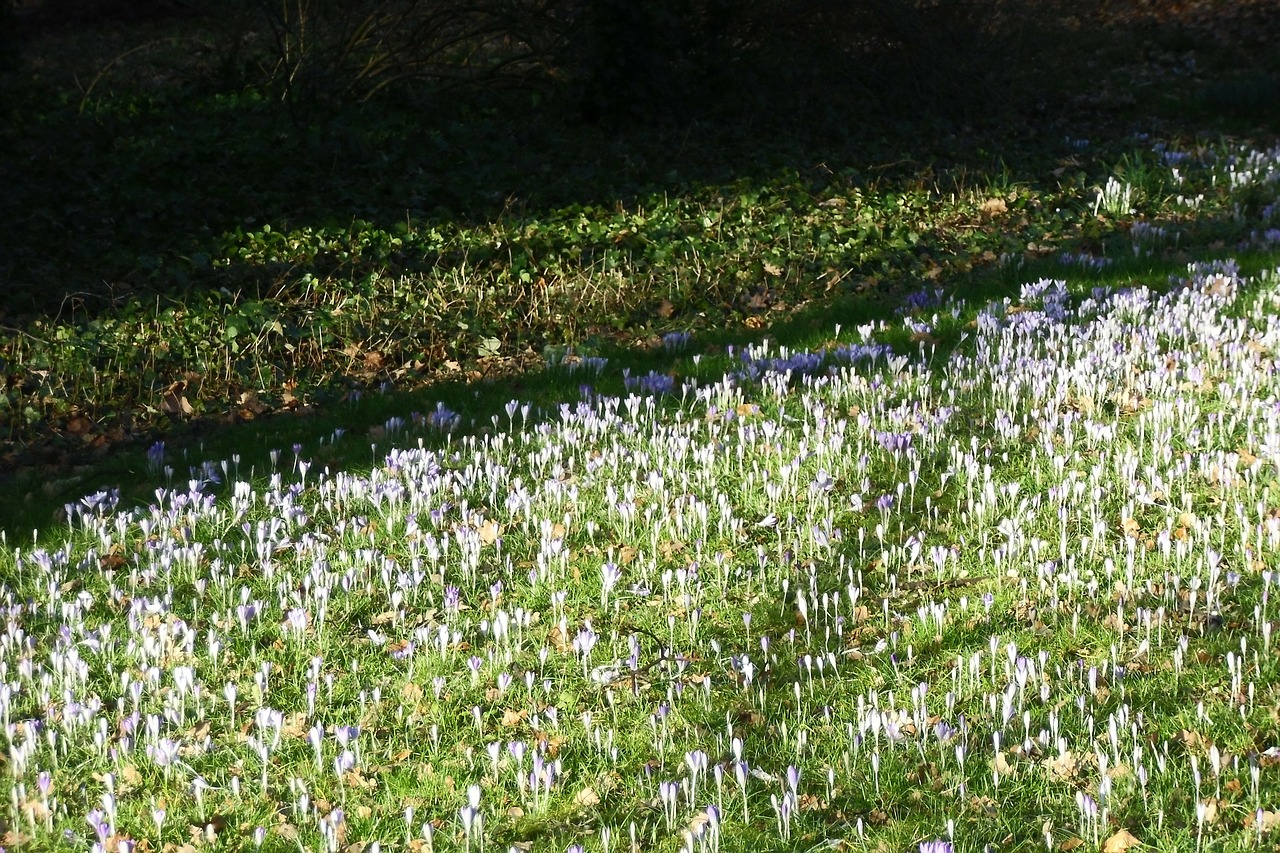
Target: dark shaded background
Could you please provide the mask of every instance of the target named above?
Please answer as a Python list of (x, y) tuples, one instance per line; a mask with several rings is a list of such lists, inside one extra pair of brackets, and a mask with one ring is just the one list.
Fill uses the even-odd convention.
[[(1193, 134), (1204, 111), (1240, 113), (1243, 122), (1280, 114), (1280, 79), (1267, 63), (1280, 14), (1273, 3), (1070, 2), (933, 3), (904, 0), (655, 0), (556, 0), (302, 2), (306, 20), (284, 18), (275, 3), (154, 0), (45, 0), (11, 7), (11, 62), (3, 80), (6, 120), (0, 135), (0, 213), (6, 249), (0, 262), (1, 319), (95, 310), (149, 293), (179, 294), (189, 287), (235, 287), (268, 295), (298, 270), (209, 268), (226, 234), (270, 224), (278, 231), (305, 225), (487, 222), (497, 217), (530, 217), (565, 205), (623, 203), (637, 194), (793, 170), (812, 175), (817, 192), (828, 174), (848, 166), (881, 177), (893, 170), (972, 174), (1007, 166), (1046, 138), (1080, 136), (1132, 110), (1105, 80), (1127, 62), (1177, 132)], [(385, 258), (392, 268), (449, 262), (447, 258)], [(1217, 91), (1199, 82), (1212, 65)], [(1221, 71), (1239, 61), (1238, 83)]]

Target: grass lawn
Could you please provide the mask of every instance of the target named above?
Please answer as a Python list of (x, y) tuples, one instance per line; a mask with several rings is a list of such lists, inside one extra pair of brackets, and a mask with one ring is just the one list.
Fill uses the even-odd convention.
[[(626, 142), (539, 125), (515, 148), (479, 140), (508, 121), (496, 115), (443, 124), (407, 145), (404, 112), (329, 116), (290, 136), (252, 92), (202, 93), (179, 106), (132, 78), (71, 97), (55, 72), (114, 43), (100, 30), (62, 65), (25, 68), (4, 150), (33, 164), (1, 207), (25, 239), (9, 263), (2, 341), (8, 474), (0, 486), (0, 716), (5, 738), (0, 846), (15, 850), (639, 851), (1232, 851), (1280, 849), (1280, 613), (1280, 151), (1268, 111), (1270, 68), (1250, 78), (1180, 60), (1163, 70), (1190, 88), (1185, 103), (1164, 102), (1162, 86), (1135, 73), (1095, 125), (1009, 136), (946, 122), (917, 147), (885, 129), (827, 144), (781, 142), (744, 166), (716, 159), (738, 150), (722, 137), (675, 152), (670, 128)], [(55, 181), (60, 168), (82, 180), (78, 193)]]

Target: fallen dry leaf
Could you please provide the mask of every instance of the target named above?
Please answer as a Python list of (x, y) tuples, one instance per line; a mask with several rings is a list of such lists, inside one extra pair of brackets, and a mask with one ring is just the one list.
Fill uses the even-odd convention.
[(301, 712), (296, 712), (287, 716), (284, 724), (281, 730), (283, 734), (292, 738), (306, 738), (309, 733), (308, 721), (305, 713)]
[(1254, 829), (1266, 833), (1268, 833), (1280, 827), (1280, 811), (1259, 810), (1252, 815), (1248, 824), (1248, 828)]
[(247, 412), (253, 415), (259, 415), (269, 410), (269, 407), (260, 400), (256, 392), (250, 391), (245, 391), (238, 395), (236, 403)]
[(1180, 732), (1179, 736), (1188, 751), (1197, 753), (1207, 751), (1208, 747), (1212, 745), (1212, 742), (1196, 731), (1185, 729)]
[(1121, 829), (1107, 839), (1103, 844), (1102, 849), (1103, 853), (1123, 853), (1131, 848), (1143, 846), (1139, 840), (1126, 830)]
[(89, 432), (93, 425), (91, 420), (83, 415), (76, 415), (69, 419), (66, 425), (67, 431), (74, 435), (82, 435)]
[(181, 415), (190, 415), (194, 413), (193, 408), (185, 395), (174, 391), (166, 391), (161, 398), (160, 408), (163, 413), (175, 417)]
[(143, 780), (141, 775), (133, 764), (122, 765), (117, 775), (117, 780), (122, 792), (126, 792), (140, 786)]
[(910, 342), (924, 344), (930, 346), (936, 347), (941, 343), (939, 339), (927, 333), (921, 332), (916, 332), (911, 335)]
[(1069, 750), (1058, 756), (1051, 756), (1045, 759), (1042, 763), (1051, 776), (1060, 781), (1070, 781), (1075, 775), (1078, 765), (1077, 759)]

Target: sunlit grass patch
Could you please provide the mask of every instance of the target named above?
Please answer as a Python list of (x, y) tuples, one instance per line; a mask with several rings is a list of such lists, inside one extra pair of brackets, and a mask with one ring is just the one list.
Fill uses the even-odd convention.
[[(1227, 261), (1194, 265), (1160, 287), (1037, 279), (1009, 299), (976, 305), (926, 289), (877, 322), (826, 329), (824, 339), (796, 349), (767, 341), (712, 352), (697, 335), (656, 344), (649, 363), (556, 352), (547, 376), (573, 384), (557, 405), (497, 404), (488, 419), (445, 404), (272, 453), (251, 482), (243, 459), (177, 469), (161, 450), (152, 455), (161, 485), (146, 508), (128, 509), (107, 492), (76, 504), (68, 538), (6, 551), (5, 728), (14, 783), (9, 838), (41, 844), (308, 848), (473, 849), (697, 850), (831, 846), (922, 850), (1125, 844), (1123, 832), (1152, 847), (1248, 849), (1269, 840), (1275, 822), (1274, 631), (1276, 449), (1274, 272), (1247, 278)], [(319, 462), (324, 446), (367, 443), (371, 464)]]

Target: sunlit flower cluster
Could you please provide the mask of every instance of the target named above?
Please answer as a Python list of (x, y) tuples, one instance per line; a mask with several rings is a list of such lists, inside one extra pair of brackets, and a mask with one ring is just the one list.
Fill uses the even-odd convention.
[[(136, 510), (104, 491), (68, 507), (73, 530), (59, 545), (13, 548), (3, 567), (0, 692), (11, 837), (102, 852), (222, 844), (278, 849), (705, 851), (870, 845), (878, 833), (902, 850), (1065, 849), (1147, 833), (1180, 850), (1273, 841), (1278, 824), (1275, 610), (1280, 521), (1280, 272), (1246, 278), (1233, 262), (1194, 264), (1164, 292), (1141, 287), (1073, 293), (1065, 281), (1043, 279), (980, 309), (934, 291), (913, 296), (900, 316), (909, 347), (890, 345), (887, 324), (858, 327), (823, 349), (796, 352), (765, 342), (734, 351), (724, 376), (624, 373), (622, 397), (591, 393), (547, 411), (513, 401), (480, 430), (443, 405), (424, 416), (385, 423), (390, 448), (371, 471), (326, 471), (299, 445), (260, 484), (242, 477), (237, 460), (204, 464)], [(1276, 152), (1214, 160), (1240, 183), (1274, 182)], [(608, 363), (575, 357), (552, 368), (604, 375)], [(937, 359), (935, 334), (961, 343)], [(663, 343), (673, 353), (696, 344), (683, 336)], [(166, 450), (157, 444), (147, 461), (161, 471)]]

